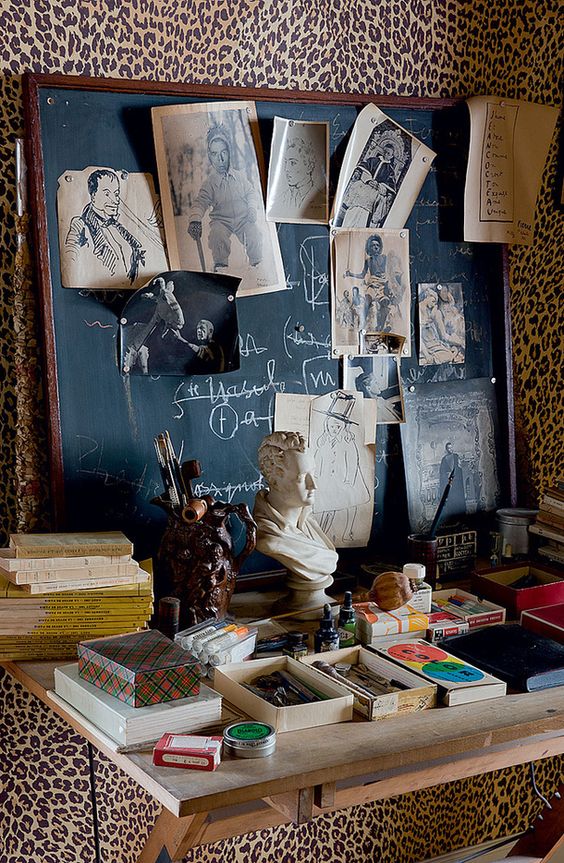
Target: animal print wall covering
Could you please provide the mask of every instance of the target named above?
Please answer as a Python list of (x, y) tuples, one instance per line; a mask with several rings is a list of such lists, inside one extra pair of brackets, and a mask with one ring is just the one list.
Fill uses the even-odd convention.
[[(0, 80), (0, 201), (1, 215), (0, 274), (0, 412), (2, 431), (0, 443), (0, 540), (4, 544), (8, 531), (39, 528), (47, 524), (42, 403), (38, 383), (39, 365), (32, 280), (22, 258), (14, 275), (16, 257), (14, 143), (23, 126), (20, 74), (31, 71), (237, 85), (437, 96), (460, 96), (489, 93), (558, 105), (562, 51), (557, 23), (558, 5), (549, 0), (490, 0), (339, 0), (218, 0), (189, 4), (136, 0), (70, 3), (65, 0), (5, 0), (0, 6), (2, 76)], [(432, 791), (328, 817), (294, 832), (281, 828), (191, 853), (189, 861), (243, 860), (290, 861), (300, 842), (300, 860), (312, 859), (313, 836), (317, 837), (315, 859), (346, 860), (351, 835), (359, 836), (368, 854), (380, 850), (382, 861), (412, 861), (455, 844), (496, 833), (507, 816), (524, 825), (530, 790), (523, 770), (504, 771), (494, 789), (492, 777), (453, 785), (438, 794)], [(563, 463), (563, 416), (558, 350), (561, 356), (563, 262), (561, 254), (563, 215), (553, 204), (557, 149), (553, 143), (538, 205), (534, 246), (512, 248), (510, 255), (515, 383), (522, 502), (533, 502), (542, 488), (552, 481)], [(115, 829), (101, 830), (105, 860), (114, 862), (115, 837), (132, 828), (124, 823), (125, 799), (148, 814), (153, 804), (107, 765), (100, 767), (121, 797)], [(30, 826), (56, 836), (60, 851), (43, 858), (48, 863), (94, 859), (86, 842), (53, 829), (55, 809), (32, 809)], [(5, 686), (4, 703), (19, 724), (23, 743), (34, 733), (37, 703), (10, 695)], [(17, 831), (0, 863), (20, 863), (27, 858), (29, 832)], [(30, 789), (23, 772), (14, 772), (12, 796), (2, 800), (4, 808)], [(498, 800), (485, 824), (476, 801), (484, 788)], [(546, 791), (560, 768), (559, 758), (541, 766), (548, 772)], [(74, 815), (86, 838), (91, 832), (79, 803)], [(441, 816), (432, 835), (413, 826)], [(72, 747), (64, 749), (66, 759), (74, 759)], [(59, 766), (61, 783), (68, 760)], [(134, 859), (124, 851), (122, 860)]]

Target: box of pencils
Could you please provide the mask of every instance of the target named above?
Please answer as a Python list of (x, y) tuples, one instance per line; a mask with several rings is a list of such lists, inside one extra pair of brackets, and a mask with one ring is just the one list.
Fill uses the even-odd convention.
[(363, 647), (357, 645), (352, 647), (310, 655), (302, 659), (302, 664), (310, 665), (318, 671), (349, 689), (354, 698), (354, 710), (371, 721), (423, 710), (437, 706), (437, 687), (432, 683)]
[(447, 612), (467, 622), (470, 630), (476, 628), (505, 622), (506, 616), (506, 609), (498, 605), (482, 599), (475, 595), (460, 589), (449, 589), (434, 591), (433, 596), (432, 612), (437, 611)]

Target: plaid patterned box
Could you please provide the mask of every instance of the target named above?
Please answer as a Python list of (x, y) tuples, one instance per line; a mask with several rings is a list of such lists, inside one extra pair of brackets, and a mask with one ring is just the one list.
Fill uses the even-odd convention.
[(78, 646), (78, 657), (79, 673), (82, 678), (133, 707), (145, 706), (197, 695), (200, 687), (201, 666), (193, 655), (180, 647), (155, 629), (141, 632), (81, 642)]

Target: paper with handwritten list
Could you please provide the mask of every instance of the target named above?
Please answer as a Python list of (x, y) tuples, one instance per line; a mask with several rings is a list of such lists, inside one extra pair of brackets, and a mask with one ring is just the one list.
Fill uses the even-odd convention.
[(511, 243), (531, 245), (533, 241), (535, 205), (549, 148), (557, 119), (558, 109), (547, 106), (489, 96), (479, 96), (467, 100), (471, 122), (470, 148), (465, 191), (464, 236), (465, 241)]

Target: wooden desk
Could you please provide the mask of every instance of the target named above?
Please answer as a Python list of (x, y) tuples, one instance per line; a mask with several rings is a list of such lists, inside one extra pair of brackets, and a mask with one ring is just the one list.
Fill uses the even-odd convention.
[(116, 744), (74, 713), (55, 704), (49, 696), (56, 662), (10, 662), (5, 664), (6, 670), (165, 806), (139, 859), (139, 863), (154, 863), (165, 845), (172, 860), (179, 860), (194, 846), (289, 822), (302, 823), (320, 814), (564, 753), (564, 687), (538, 693), (513, 695), (458, 707), (441, 708), (379, 722), (352, 722), (278, 735), (276, 753), (265, 760), (247, 760), (226, 757), (215, 774), (153, 767), (150, 753), (117, 754)]

